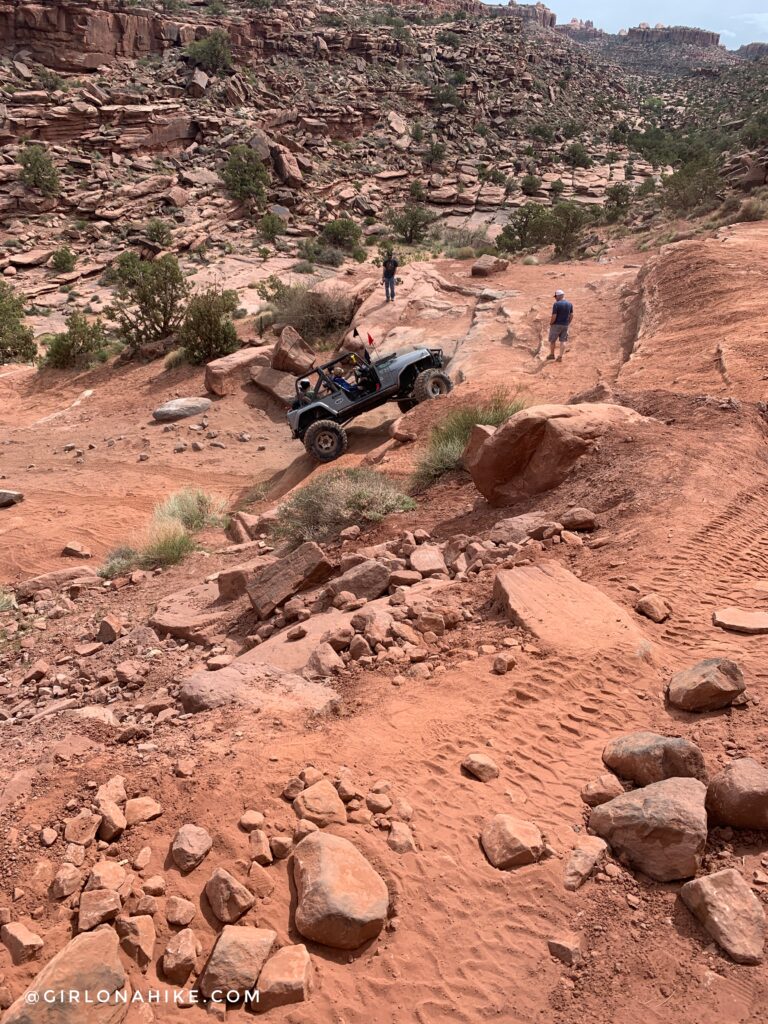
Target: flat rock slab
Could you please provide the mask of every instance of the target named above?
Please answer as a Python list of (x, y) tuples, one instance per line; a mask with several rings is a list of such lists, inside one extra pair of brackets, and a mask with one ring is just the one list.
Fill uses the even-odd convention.
[(292, 374), (277, 370), (270, 367), (254, 366), (251, 370), (251, 379), (256, 386), (285, 406), (290, 406), (296, 398), (296, 377)]
[(636, 650), (645, 640), (644, 635), (626, 611), (595, 587), (580, 580), (556, 561), (539, 565), (521, 566), (499, 572), (494, 583), (493, 600), (502, 607), (512, 622), (526, 629), (543, 642), (555, 648), (584, 652), (593, 652), (621, 647)]
[(179, 694), (179, 699), (185, 711), (194, 713), (238, 703), (255, 707), (263, 713), (282, 714), (293, 712), (321, 712), (339, 697), (335, 690), (321, 683), (308, 681), (299, 676), (262, 663), (247, 662), (237, 658), (232, 664), (215, 672), (204, 670), (189, 675), (182, 682)]
[(21, 600), (27, 600), (40, 590), (47, 589), (57, 589), (67, 583), (83, 579), (91, 580), (95, 582), (99, 579), (95, 571), (84, 567), (57, 570), (25, 580), (15, 586), (16, 597)]
[(204, 414), (210, 407), (212, 403), (210, 399), (200, 397), (198, 398), (183, 398), (170, 401), (162, 405), (153, 411), (152, 416), (157, 422), (169, 422), (193, 416)]
[(260, 362), (264, 362), (266, 358), (264, 347), (247, 347), (230, 354), (214, 360), (207, 364), (205, 375), (205, 384), (206, 390), (219, 396), (235, 393), (238, 385), (248, 379), (251, 367)]
[(213, 635), (219, 631), (220, 624), (233, 613), (231, 604), (220, 601), (218, 586), (215, 582), (196, 586), (169, 595), (161, 600), (149, 621), (149, 625), (160, 637), (171, 636), (200, 644), (206, 644)]
[(768, 633), (768, 612), (759, 610), (751, 610), (741, 609), (734, 606), (730, 606), (725, 608), (716, 610), (713, 614), (713, 624), (725, 630), (746, 634), (756, 635)]

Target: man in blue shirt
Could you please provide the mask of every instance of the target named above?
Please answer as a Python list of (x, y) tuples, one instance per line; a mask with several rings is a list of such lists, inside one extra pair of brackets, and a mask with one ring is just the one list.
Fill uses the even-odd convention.
[(555, 293), (555, 300), (550, 321), (549, 335), (550, 353), (546, 359), (554, 361), (556, 344), (559, 340), (560, 350), (556, 361), (562, 361), (565, 348), (569, 335), (569, 327), (573, 319), (574, 312), (572, 304), (565, 299), (564, 292), (558, 289)]

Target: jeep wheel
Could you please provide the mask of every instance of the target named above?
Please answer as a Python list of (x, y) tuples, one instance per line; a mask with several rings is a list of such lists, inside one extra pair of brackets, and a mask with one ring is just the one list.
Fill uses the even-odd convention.
[(450, 377), (442, 371), (435, 369), (421, 371), (416, 378), (411, 392), (415, 401), (419, 403), (427, 400), (444, 396), (450, 392), (453, 386)]
[(331, 420), (319, 420), (309, 426), (304, 436), (304, 445), (310, 456), (319, 462), (331, 462), (345, 453), (348, 446), (348, 440), (346, 432), (343, 427)]
[(401, 413), (405, 413), (409, 411), (419, 403), (414, 399), (404, 399), (397, 402), (399, 409)]

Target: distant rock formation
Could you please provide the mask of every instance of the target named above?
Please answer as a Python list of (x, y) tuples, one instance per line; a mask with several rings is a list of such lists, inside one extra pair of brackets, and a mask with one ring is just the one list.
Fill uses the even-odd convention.
[(534, 22), (545, 28), (553, 29), (556, 27), (557, 15), (540, 2), (534, 5), (518, 4), (513, 0), (509, 0), (508, 6), (513, 14), (526, 20)]
[(696, 28), (679, 26), (669, 27), (658, 25), (653, 28), (643, 24), (637, 27), (629, 29), (626, 37), (629, 42), (638, 42), (646, 44), (669, 43), (676, 45), (690, 45), (704, 48), (711, 47), (716, 47), (720, 45), (720, 37), (718, 33)]
[(755, 42), (749, 44), (743, 45), (736, 51), (737, 55), (745, 59), (752, 60), (768, 59), (768, 43), (764, 42)]

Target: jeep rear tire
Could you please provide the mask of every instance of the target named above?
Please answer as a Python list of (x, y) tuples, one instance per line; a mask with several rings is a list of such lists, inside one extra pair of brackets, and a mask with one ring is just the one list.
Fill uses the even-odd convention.
[(411, 393), (417, 403), (447, 395), (451, 390), (453, 385), (449, 376), (441, 370), (435, 369), (428, 369), (419, 373), (415, 380)]
[(346, 452), (348, 445), (347, 433), (342, 426), (331, 420), (317, 420), (309, 426), (304, 436), (304, 444), (309, 455), (317, 461), (323, 463), (334, 461)]

